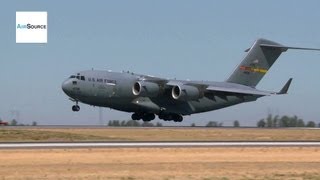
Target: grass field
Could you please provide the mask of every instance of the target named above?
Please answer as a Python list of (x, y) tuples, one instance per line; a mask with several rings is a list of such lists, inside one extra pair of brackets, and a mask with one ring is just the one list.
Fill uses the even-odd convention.
[(279, 129), (245, 128), (28, 128), (10, 128), (0, 127), (0, 142), (15, 141), (320, 141), (320, 129)]
[(270, 148), (256, 147), (249, 148), (115, 148), (103, 149), (99, 148), (87, 149), (22, 149), (0, 150), (0, 179), (201, 179), (205, 180), (214, 179), (315, 179), (320, 179), (320, 148), (316, 147), (274, 147)]

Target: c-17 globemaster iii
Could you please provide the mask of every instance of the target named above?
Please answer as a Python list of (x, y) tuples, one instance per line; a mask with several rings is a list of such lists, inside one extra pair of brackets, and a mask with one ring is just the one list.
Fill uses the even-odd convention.
[(127, 72), (118, 72), (91, 70), (82, 71), (70, 76), (62, 85), (63, 90), (75, 104), (72, 108), (73, 111), (80, 111), (79, 102), (95, 106), (107, 107), (121, 111), (129, 112), (133, 113), (131, 117), (134, 120), (138, 120), (149, 121), (155, 119), (155, 115), (166, 121), (172, 120), (179, 123), (183, 120), (183, 116), (215, 110), (247, 102), (254, 101), (261, 97), (265, 96), (286, 94), (292, 80), (290, 78), (279, 92), (272, 92), (259, 90), (255, 88), (259, 82), (271, 67), (276, 60), (281, 54), (289, 49), (312, 50), (320, 50), (320, 49), (292, 47), (284, 46), (278, 43), (264, 39), (257, 39), (250, 48), (246, 50), (247, 54), (228, 79), (223, 82), (201, 81), (194, 81), (170, 79), (161, 78)]

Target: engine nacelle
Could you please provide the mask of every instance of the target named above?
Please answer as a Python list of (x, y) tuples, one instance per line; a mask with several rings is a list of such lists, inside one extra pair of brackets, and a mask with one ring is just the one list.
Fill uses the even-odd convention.
[(159, 92), (160, 89), (158, 84), (150, 82), (142, 81), (139, 81), (135, 82), (132, 88), (132, 90), (133, 94), (137, 96), (148, 97), (154, 97), (158, 96)]
[(172, 97), (177, 100), (185, 101), (192, 100), (198, 100), (200, 97), (200, 92), (198, 88), (193, 86), (183, 85), (177, 85), (172, 88)]

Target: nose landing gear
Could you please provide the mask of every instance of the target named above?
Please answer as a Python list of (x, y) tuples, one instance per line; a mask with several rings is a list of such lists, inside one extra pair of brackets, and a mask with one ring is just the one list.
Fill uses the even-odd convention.
[(80, 106), (79, 106), (77, 101), (76, 100), (76, 105), (73, 105), (72, 107), (72, 111), (77, 112), (80, 110)]
[(77, 112), (81, 109), (80, 108), (78, 105), (74, 105), (73, 107), (72, 105), (72, 111)]

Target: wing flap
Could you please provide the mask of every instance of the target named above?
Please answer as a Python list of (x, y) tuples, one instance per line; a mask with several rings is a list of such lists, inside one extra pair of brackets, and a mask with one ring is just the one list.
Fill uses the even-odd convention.
[(230, 93), (240, 94), (251, 95), (265, 96), (269, 96), (273, 94), (273, 93), (261, 91), (253, 89), (239, 89), (237, 88), (223, 87), (210, 86), (206, 88), (206, 90), (211, 91), (223, 92)]
[(185, 84), (183, 82), (175, 81), (170, 81), (165, 84), (168, 86), (177, 86)]

